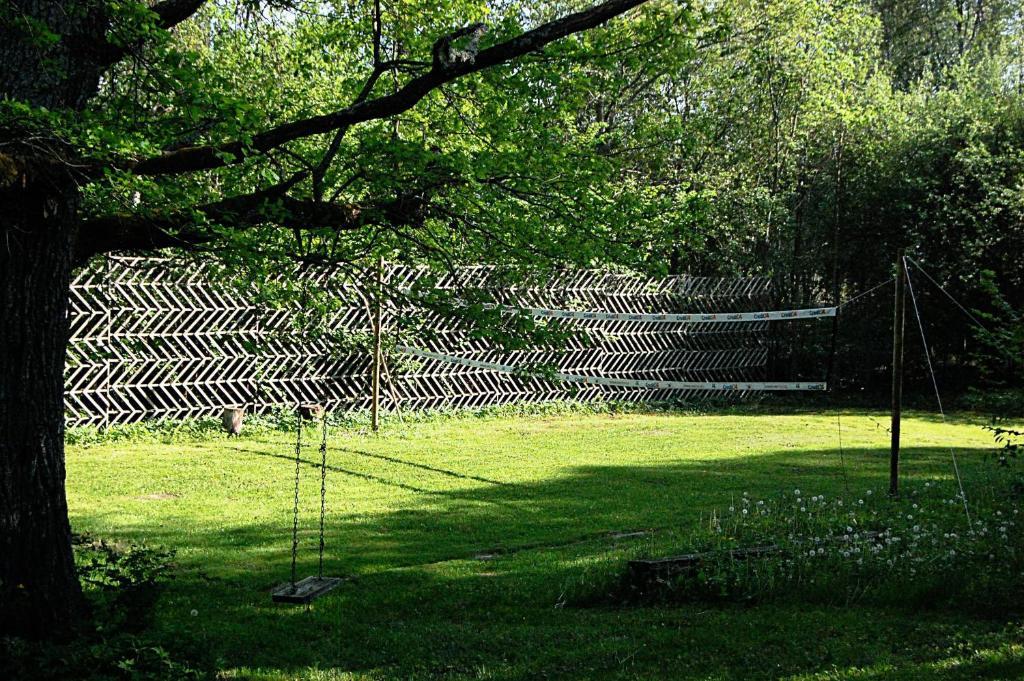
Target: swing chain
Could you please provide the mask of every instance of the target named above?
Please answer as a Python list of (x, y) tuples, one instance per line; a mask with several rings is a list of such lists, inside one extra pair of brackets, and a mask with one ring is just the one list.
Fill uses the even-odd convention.
[(319, 538), (319, 561), (318, 574), (321, 579), (323, 578), (323, 565), (325, 542), (325, 527), (326, 493), (327, 451), (327, 433), (328, 429), (326, 411), (325, 409), (322, 416), (322, 440), (320, 446), (321, 462), (320, 515)]
[(299, 505), (300, 477), (302, 434), (302, 421), (301, 414), (298, 408), (296, 409), (297, 427), (297, 431), (295, 449), (295, 474), (292, 535), (291, 572), (291, 584), (293, 593), (296, 587), (297, 576), (296, 567), (298, 547), (298, 523)]

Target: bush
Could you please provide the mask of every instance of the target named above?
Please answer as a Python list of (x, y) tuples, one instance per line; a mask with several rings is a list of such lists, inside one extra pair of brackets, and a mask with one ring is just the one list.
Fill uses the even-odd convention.
[(981, 413), (991, 414), (1004, 418), (1019, 418), (1024, 416), (1024, 388), (993, 388), (981, 390), (971, 388), (960, 401), (960, 406), (965, 409)]
[(1000, 448), (997, 451), (998, 462), (1003, 466), (1008, 466), (1011, 459), (1016, 459), (1023, 448), (1024, 450), (1024, 431), (1002, 426), (996, 421), (991, 425), (984, 427), (993, 432), (994, 438), (997, 444)]
[(74, 537), (76, 563), (85, 593), (91, 606), (92, 618), (73, 641), (61, 644), (0, 638), (0, 678), (16, 680), (148, 681), (186, 681), (212, 676), (192, 662), (179, 658), (143, 633), (150, 623), (150, 616), (162, 583), (170, 577), (172, 552), (139, 545), (117, 545), (85, 535)]

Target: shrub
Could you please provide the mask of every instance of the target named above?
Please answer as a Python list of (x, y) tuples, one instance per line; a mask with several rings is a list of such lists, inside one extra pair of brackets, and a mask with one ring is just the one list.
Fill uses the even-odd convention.
[(142, 632), (148, 627), (151, 613), (162, 583), (170, 577), (172, 552), (140, 545), (117, 545), (86, 535), (74, 537), (76, 563), (84, 591), (90, 602), (93, 617), (73, 641), (61, 644), (0, 638), (0, 678), (8, 679), (105, 681), (110, 680), (141, 681), (186, 681), (211, 676), (190, 661), (179, 658)]
[(999, 447), (997, 451), (998, 462), (1003, 466), (1008, 466), (1011, 459), (1016, 459), (1019, 453), (1024, 447), (1024, 431), (1002, 426), (996, 422), (992, 425), (984, 427), (993, 432), (994, 439)]

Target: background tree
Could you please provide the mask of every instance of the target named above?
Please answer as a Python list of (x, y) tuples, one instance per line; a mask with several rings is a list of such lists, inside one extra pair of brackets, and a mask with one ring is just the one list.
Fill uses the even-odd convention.
[[(664, 198), (662, 210), (645, 221), (647, 270), (705, 275), (761, 272), (774, 278), (778, 304), (799, 306), (851, 296), (889, 278), (896, 248), (907, 248), (954, 295), (971, 307), (1012, 319), (1005, 311), (1024, 307), (1017, 265), (1024, 247), (1019, 168), (1023, 25), (1018, 7), (985, 2), (970, 10), (971, 29), (956, 28), (969, 3), (895, 3), (885, 7), (858, 0), (827, 2), (820, 0), (728, 1), (694, 9), (702, 17), (693, 57), (678, 63), (618, 118), (631, 121), (624, 148), (634, 183)], [(930, 284), (920, 294), (941, 385), (953, 391), (981, 383), (983, 374), (1004, 384), (1014, 382), (1019, 361), (988, 349), (984, 362), (970, 321)], [(889, 346), (878, 341), (892, 302), (880, 295), (849, 311), (840, 321), (836, 343), (844, 368), (837, 375), (850, 389), (885, 390)], [(779, 377), (831, 363), (832, 336), (792, 336), (777, 334), (772, 363)], [(914, 29), (942, 37), (914, 43), (922, 52), (911, 65), (896, 47), (892, 12), (916, 11)], [(921, 350), (911, 338), (909, 387), (929, 388)]]

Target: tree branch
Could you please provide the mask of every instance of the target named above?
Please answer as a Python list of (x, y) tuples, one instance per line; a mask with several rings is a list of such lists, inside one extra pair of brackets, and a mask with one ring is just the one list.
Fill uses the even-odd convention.
[(413, 188), (394, 197), (364, 205), (343, 204), (291, 197), (286, 193), (305, 178), (309, 173), (299, 173), (283, 183), (249, 194), (236, 196), (192, 208), (158, 215), (121, 214), (105, 216), (82, 222), (74, 259), (80, 264), (97, 254), (115, 251), (145, 251), (173, 247), (189, 249), (221, 239), (222, 235), (207, 225), (196, 224), (197, 213), (216, 224), (242, 229), (264, 224), (271, 224), (293, 230), (297, 235), (304, 231), (322, 229), (338, 232), (355, 230), (371, 224), (406, 225), (418, 227), (427, 216), (434, 196), (449, 184), (444, 181), (429, 187)]
[(335, 225), (352, 219), (351, 214), (342, 215), (330, 204), (319, 204), (314, 208), (301, 201), (288, 197), (287, 192), (306, 177), (309, 173), (298, 173), (284, 182), (249, 194), (231, 197), (186, 210), (174, 211), (159, 215), (115, 214), (84, 221), (81, 226), (76, 246), (75, 260), (80, 263), (97, 254), (120, 250), (148, 250), (170, 247), (193, 247), (218, 238), (215, 231), (194, 223), (197, 213), (214, 222), (239, 227), (245, 227), (268, 222), (274, 222), (289, 226), (300, 223), (309, 227), (318, 227), (329, 221)]
[[(140, 38), (124, 44), (114, 44), (102, 36), (67, 35), (63, 39), (70, 48), (99, 66), (108, 67), (116, 63), (144, 44), (144, 39)], [(155, 25), (160, 29), (169, 30), (193, 16), (208, 0), (163, 0), (149, 7), (149, 10), (156, 15)]]
[(170, 29), (194, 15), (207, 0), (164, 0), (150, 7), (150, 8), (159, 18), (158, 26), (166, 30)]
[(185, 173), (217, 168), (243, 161), (248, 156), (269, 151), (294, 140), (333, 131), (363, 122), (390, 117), (408, 110), (434, 89), (466, 75), (502, 64), (539, 49), (561, 38), (593, 28), (641, 4), (647, 0), (607, 0), (595, 7), (560, 18), (478, 52), (473, 59), (459, 60), (445, 64), (436, 61), (428, 72), (412, 79), (394, 93), (353, 104), (336, 112), (285, 123), (253, 135), (251, 144), (235, 141), (221, 144), (184, 148), (140, 161), (130, 168), (136, 175), (161, 175)]

